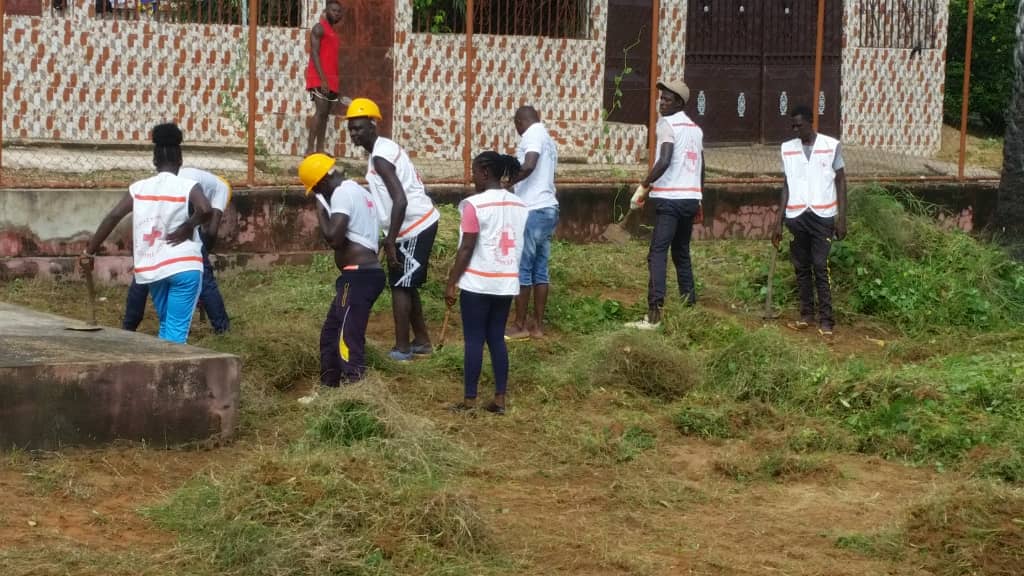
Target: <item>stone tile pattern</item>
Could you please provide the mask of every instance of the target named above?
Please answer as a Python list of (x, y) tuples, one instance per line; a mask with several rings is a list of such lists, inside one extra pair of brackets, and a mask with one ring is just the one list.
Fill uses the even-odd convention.
[[(147, 143), (149, 127), (160, 121), (175, 120), (181, 124), (189, 141), (242, 145), (246, 131), (221, 100), (225, 94), (245, 116), (247, 82), (246, 31), (243, 27), (95, 19), (92, 0), (74, 0), (63, 16), (44, 11), (42, 17), (8, 16), (5, 20), (4, 137), (13, 138)], [(511, 151), (517, 139), (510, 118), (516, 106), (527, 103), (537, 106), (565, 156), (583, 157), (593, 162), (635, 163), (646, 159), (646, 126), (616, 125), (601, 126), (604, 45), (607, 20), (607, 0), (593, 0), (590, 38), (578, 40), (480, 35), (474, 39), (476, 82), (474, 89), (472, 153), (487, 149)], [(846, 0), (843, 69), (843, 139), (849, 142), (920, 154), (933, 153), (939, 146), (947, 11), (940, 9), (937, 46), (912, 59), (906, 49), (867, 48), (857, 45), (867, 0)], [(394, 137), (414, 155), (443, 159), (461, 159), (464, 134), (465, 44), (463, 35), (413, 34), (411, 0), (396, 2)], [(305, 28), (260, 28), (258, 36), (258, 137), (271, 153), (297, 155), (304, 149), (309, 105), (302, 75), (307, 61), (306, 35), (319, 14), (319, 3), (308, 2)], [(680, 76), (684, 70), (686, 0), (663, 0), (662, 5), (659, 57), (662, 76)], [(333, 151), (340, 156), (361, 156), (347, 144), (340, 119), (334, 117), (330, 133), (336, 140)]]
[[(602, 96), (603, 66), (607, 5), (605, 1), (595, 0), (592, 5), (589, 39), (564, 39), (486, 35), (475, 35), (473, 41), (475, 82), (473, 88), (472, 131), (470, 149), (472, 154), (489, 149), (512, 152), (518, 139), (512, 123), (514, 109), (527, 103), (538, 108), (546, 125), (558, 143), (562, 155), (588, 155), (594, 150), (600, 131)], [(461, 159), (464, 140), (466, 73), (465, 35), (414, 33), (412, 29), (412, 8), (410, 0), (397, 1), (396, 16), (394, 131), (396, 138), (411, 154), (446, 159)]]
[[(187, 141), (241, 145), (246, 142), (244, 120), (233, 120), (223, 100), (226, 96), (244, 115), (247, 110), (247, 29), (241, 26), (164, 23), (146, 20), (103, 20), (93, 17), (93, 0), (73, 0), (64, 15), (44, 11), (41, 17), (9, 16), (5, 19), (4, 108), (4, 138), (147, 143), (151, 126), (162, 121), (177, 121), (185, 132)], [(257, 106), (257, 133), (272, 153), (296, 153), (305, 145), (305, 119), (310, 107), (304, 88), (303, 72), (307, 59), (306, 28), (267, 27), (258, 29), (258, 78), (261, 86)], [(307, 14), (308, 26), (317, 20), (317, 11)]]
[(948, 3), (938, 2), (938, 16), (935, 23), (935, 48), (922, 50), (919, 56), (910, 57), (911, 49), (873, 48), (860, 46), (860, 32), (866, 16), (873, 13), (872, 2), (865, 0), (846, 0), (844, 20), (844, 43), (842, 71), (842, 109), (843, 138), (845, 142), (916, 155), (932, 155), (940, 148), (945, 72), (945, 56)]

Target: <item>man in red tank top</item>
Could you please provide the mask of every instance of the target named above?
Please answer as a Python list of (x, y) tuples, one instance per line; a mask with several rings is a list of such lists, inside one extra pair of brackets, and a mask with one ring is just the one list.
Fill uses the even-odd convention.
[[(306, 155), (316, 152), (324, 152), (327, 123), (332, 106), (339, 101), (340, 83), (339, 72), (340, 52), (340, 39), (337, 32), (334, 28), (341, 19), (342, 11), (340, 0), (328, 0), (320, 21), (312, 27), (310, 34), (310, 58), (306, 71), (306, 87), (315, 106), (315, 111), (308, 124), (309, 132)], [(348, 98), (341, 98), (343, 106)]]

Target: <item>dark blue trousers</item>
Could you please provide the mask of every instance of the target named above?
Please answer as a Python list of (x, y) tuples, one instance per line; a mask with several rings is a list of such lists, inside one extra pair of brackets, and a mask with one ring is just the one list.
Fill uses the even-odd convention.
[(508, 351), (504, 340), (505, 328), (513, 297), (476, 293), (461, 289), (460, 304), (464, 337), (464, 398), (472, 399), (477, 397), (478, 384), (482, 369), (484, 343), (489, 349), (495, 381), (495, 394), (506, 394), (509, 369)]
[[(206, 247), (202, 252), (204, 266), (200, 296), (200, 301), (215, 332), (220, 333), (226, 332), (230, 326), (230, 322), (223, 299), (218, 287)], [(149, 289), (148, 285), (138, 283), (133, 280), (127, 295), (125, 313), (123, 321), (123, 330), (136, 331), (144, 316), (146, 302), (149, 296)]]

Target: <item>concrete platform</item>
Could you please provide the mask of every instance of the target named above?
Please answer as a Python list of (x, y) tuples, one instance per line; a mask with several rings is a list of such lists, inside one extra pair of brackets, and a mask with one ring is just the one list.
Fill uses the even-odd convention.
[(161, 447), (201, 440), (223, 441), (233, 434), (238, 417), (240, 361), (237, 357), (196, 347), (171, 344), (150, 336), (107, 327), (95, 332), (76, 332), (65, 329), (80, 322), (0, 302), (0, 449), (54, 449), (74, 445), (96, 445), (120, 439), (146, 442)]

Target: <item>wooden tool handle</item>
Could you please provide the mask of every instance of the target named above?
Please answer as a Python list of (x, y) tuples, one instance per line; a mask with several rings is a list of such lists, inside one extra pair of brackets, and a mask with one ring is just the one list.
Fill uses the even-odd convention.
[(450, 318), (451, 310), (451, 306), (446, 306), (441, 332), (440, 339), (438, 346), (441, 347), (445, 345), (446, 341), (448, 326)]
[(95, 291), (93, 277), (91, 268), (83, 269), (83, 271), (85, 278), (88, 295), (89, 315), (89, 326), (97, 326), (95, 299)]

